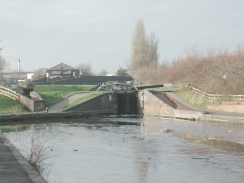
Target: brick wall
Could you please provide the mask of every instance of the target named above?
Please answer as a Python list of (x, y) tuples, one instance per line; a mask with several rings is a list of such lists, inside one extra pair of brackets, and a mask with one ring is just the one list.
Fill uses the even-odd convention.
[(23, 95), (19, 94), (19, 96), (15, 99), (26, 106), (29, 110), (33, 112), (42, 111), (46, 110), (46, 104), (45, 100), (44, 100), (35, 92), (31, 92), (30, 95), (33, 99), (31, 99)]

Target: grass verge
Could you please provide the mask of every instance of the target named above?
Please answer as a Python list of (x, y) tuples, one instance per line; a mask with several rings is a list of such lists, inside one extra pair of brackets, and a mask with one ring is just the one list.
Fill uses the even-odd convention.
[(29, 109), (24, 105), (18, 102), (17, 101), (3, 95), (0, 95), (0, 114), (13, 114), (18, 115), (20, 113), (25, 113), (29, 111)]
[[(74, 94), (83, 93), (88, 91), (93, 87), (95, 86), (91, 85), (36, 85), (35, 90), (46, 102), (46, 105), (49, 106), (59, 102)], [(24, 105), (10, 98), (3, 95), (0, 95), (0, 115), (10, 114), (14, 114), (16, 115), (26, 113), (31, 113), (28, 108)], [(13, 90), (18, 92), (18, 88), (13, 88)], [(88, 100), (89, 98), (85, 99)]]
[(61, 109), (61, 111), (62, 111), (69, 108), (79, 104), (83, 102), (91, 99), (100, 95), (104, 93), (107, 93), (102, 91), (100, 92), (92, 92), (84, 97), (74, 102), (69, 104)]
[(164, 87), (160, 88), (156, 88), (151, 90), (154, 91), (162, 92), (166, 92), (170, 91), (173, 92), (185, 100), (193, 106), (197, 108), (203, 109), (207, 109), (207, 107), (209, 103), (203, 95), (199, 93), (197, 93), (193, 91), (186, 88), (178, 89), (180, 88)]
[(36, 85), (35, 90), (46, 102), (46, 105), (49, 106), (57, 103), (75, 94), (83, 93), (88, 91), (94, 86), (92, 85)]
[(209, 106), (209, 101), (202, 95), (204, 94), (194, 92), (194, 91), (187, 89), (181, 89), (176, 92), (177, 95), (184, 99), (193, 106), (194, 106), (201, 109), (207, 109), (208, 104)]

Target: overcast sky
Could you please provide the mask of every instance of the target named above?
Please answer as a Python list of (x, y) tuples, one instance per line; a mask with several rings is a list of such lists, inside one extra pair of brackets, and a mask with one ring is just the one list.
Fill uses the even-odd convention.
[(31, 71), (41, 68), (49, 68), (63, 62), (71, 66), (76, 66), (82, 63), (90, 64), (94, 72), (98, 74), (103, 68), (110, 73), (116, 71), (120, 66), (126, 68), (125, 61), (129, 59), (131, 47), (131, 38), (134, 31), (136, 21), (141, 17), (144, 21), (145, 27), (148, 34), (154, 32), (159, 39), (159, 47), (158, 51), (160, 55), (159, 61), (171, 61), (179, 56), (184, 56), (186, 51), (192, 47), (197, 45), (201, 50), (225, 48), (229, 48), (230, 51), (235, 49), (239, 45), (243, 45), (244, 37), (244, 0), (0, 0), (0, 47), (3, 47), (1, 54), (11, 65), (9, 70), (17, 70), (19, 58), (21, 62), (21, 69), (25, 71)]

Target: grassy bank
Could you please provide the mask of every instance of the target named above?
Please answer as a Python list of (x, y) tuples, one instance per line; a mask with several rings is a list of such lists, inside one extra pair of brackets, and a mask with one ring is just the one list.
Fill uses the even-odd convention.
[(207, 109), (208, 104), (209, 106), (209, 101), (202, 95), (204, 94), (194, 92), (194, 91), (187, 89), (183, 89), (179, 90), (175, 93), (178, 95), (182, 98), (186, 100), (187, 102), (196, 107), (202, 109)]
[(49, 106), (59, 102), (75, 94), (82, 93), (89, 91), (93, 86), (94, 85), (38, 85), (35, 87), (35, 91), (46, 101), (46, 105)]
[(69, 108), (74, 106), (78, 104), (93, 98), (102, 94), (106, 92), (103, 91), (98, 91), (100, 92), (92, 92), (90, 93), (86, 96), (70, 104), (69, 104), (66, 106), (62, 108), (62, 111)]
[(173, 92), (185, 100), (190, 104), (195, 107), (201, 109), (207, 109), (208, 104), (209, 106), (209, 101), (202, 95), (204, 94), (193, 92), (195, 91), (185, 88), (177, 88), (167, 87), (164, 87), (160, 88), (156, 88), (151, 90), (161, 92), (167, 92), (169, 91)]
[[(88, 91), (94, 86), (92, 85), (38, 85), (35, 87), (35, 91), (45, 100), (46, 100), (46, 105), (49, 106), (59, 102), (74, 94), (83, 93)], [(16, 115), (22, 113), (26, 113), (30, 112), (28, 108), (24, 105), (10, 98), (3, 95), (0, 95), (0, 115), (9, 114), (14, 114)], [(94, 97), (99, 94), (91, 92), (91, 95), (89, 95), (84, 99), (82, 100), (87, 100)], [(18, 91), (18, 90), (13, 88), (13, 90)], [(73, 104), (72, 105), (78, 104), (77, 103), (77, 102)], [(83, 101), (78, 101), (81, 102)]]
[(10, 98), (3, 95), (0, 95), (0, 114), (16, 114), (28, 112), (30, 110), (27, 107), (20, 103)]

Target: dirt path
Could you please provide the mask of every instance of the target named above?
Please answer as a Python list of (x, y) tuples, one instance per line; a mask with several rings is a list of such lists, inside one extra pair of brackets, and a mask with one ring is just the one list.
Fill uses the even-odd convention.
[(48, 112), (50, 113), (54, 113), (59, 112), (59, 110), (63, 108), (65, 106), (82, 98), (88, 95), (90, 93), (83, 93), (81, 94), (77, 94), (73, 95), (62, 101), (49, 107)]

